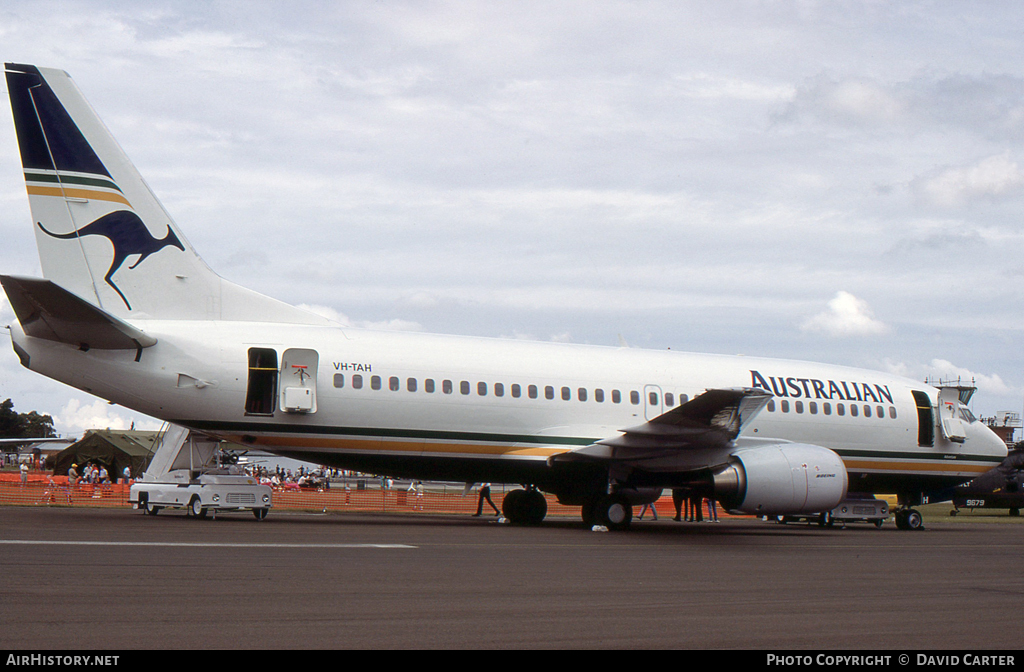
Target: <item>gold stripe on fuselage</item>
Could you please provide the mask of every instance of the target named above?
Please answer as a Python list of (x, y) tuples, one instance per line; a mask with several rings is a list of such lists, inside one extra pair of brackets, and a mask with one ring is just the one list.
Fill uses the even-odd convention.
[(869, 471), (873, 472), (904, 473), (922, 474), (926, 473), (950, 475), (979, 475), (992, 469), (994, 465), (962, 462), (906, 461), (892, 461), (868, 459), (842, 458), (849, 472), (862, 472)]
[(450, 455), (547, 458), (553, 455), (566, 452), (565, 447), (541, 446), (522, 447), (514, 444), (454, 443), (427, 442), (414, 440), (404, 441), (374, 438), (331, 438), (272, 436), (260, 436), (253, 442), (243, 441), (241, 436), (227, 436), (227, 440), (244, 445), (260, 446), (272, 450), (276, 447), (281, 448), (308, 448), (316, 450), (330, 449), (369, 452), (418, 454), (434, 456)]

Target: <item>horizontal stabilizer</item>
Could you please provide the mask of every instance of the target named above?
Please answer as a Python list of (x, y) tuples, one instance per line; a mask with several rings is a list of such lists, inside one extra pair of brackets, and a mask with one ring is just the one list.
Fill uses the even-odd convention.
[(744, 424), (749, 422), (767, 403), (773, 396), (760, 388), (728, 388), (709, 390), (689, 401), (641, 425), (621, 430), (621, 436), (601, 440), (594, 444), (552, 457), (552, 461), (596, 460), (640, 463), (650, 461), (662, 461), (681, 450), (691, 448), (714, 448), (726, 446), (738, 436)]
[(49, 280), (0, 275), (0, 281), (24, 331), (28, 336), (72, 345), (84, 349), (140, 349), (156, 344), (156, 339), (102, 310)]

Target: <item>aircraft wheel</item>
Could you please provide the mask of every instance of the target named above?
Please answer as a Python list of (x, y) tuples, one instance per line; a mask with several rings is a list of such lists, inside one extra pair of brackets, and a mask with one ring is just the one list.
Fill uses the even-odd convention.
[(253, 509), (253, 513), (255, 518), (260, 521), (264, 520), (268, 514), (268, 510), (265, 508), (256, 508), (258, 509)]
[(147, 501), (144, 506), (144, 511), (146, 515), (154, 516), (158, 514), (161, 507), (155, 506), (150, 502)]
[(515, 522), (518, 515), (519, 503), (524, 495), (526, 495), (526, 491), (522, 489), (516, 489), (507, 493), (502, 502), (502, 515), (510, 521)]
[(596, 516), (595, 511), (598, 500), (594, 499), (589, 499), (581, 506), (581, 517), (585, 526), (589, 528), (596, 524)]
[(542, 522), (547, 512), (547, 501), (539, 490), (519, 490), (511, 491), (504, 499), (502, 505), (503, 515), (514, 524), (535, 525)]
[(627, 530), (632, 520), (632, 506), (626, 498), (618, 494), (612, 494), (600, 500), (595, 509), (595, 516), (600, 524), (604, 525), (611, 530)]
[(904, 509), (906, 510), (897, 511), (895, 515), (895, 519), (897, 527), (902, 530), (919, 530), (924, 529), (922, 516), (919, 512), (913, 509)]
[(524, 524), (533, 525), (537, 525), (541, 523), (545, 517), (547, 512), (547, 501), (541, 492), (537, 490), (530, 490), (520, 503), (520, 512), (523, 518)]

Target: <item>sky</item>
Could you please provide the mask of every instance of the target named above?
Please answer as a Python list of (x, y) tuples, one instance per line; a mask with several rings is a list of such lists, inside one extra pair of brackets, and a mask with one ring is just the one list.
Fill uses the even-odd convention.
[[(657, 2), (391, 2), (58, 2), (7, 0), (0, 9), (3, 60), (65, 69), (73, 78), (207, 264), (227, 279), (290, 303), (306, 305), (352, 326), (610, 345), (822, 361), (893, 372), (913, 378), (974, 380), (976, 413), (1021, 412), (1024, 401), (1024, 166), (1024, 7), (1007, 2)], [(11, 397), (17, 411), (50, 413), (62, 434), (94, 427), (157, 427), (158, 422), (24, 370), (0, 331), (0, 399)], [(0, 273), (40, 276), (9, 106), (0, 112)], [(6, 298), (0, 300), (0, 325), (15, 320)]]

